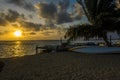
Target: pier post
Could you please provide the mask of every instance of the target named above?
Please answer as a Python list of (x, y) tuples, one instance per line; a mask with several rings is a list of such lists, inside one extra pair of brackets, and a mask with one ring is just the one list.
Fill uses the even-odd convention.
[(112, 46), (112, 36), (110, 34), (110, 46)]
[(36, 54), (38, 54), (38, 46), (36, 44)]

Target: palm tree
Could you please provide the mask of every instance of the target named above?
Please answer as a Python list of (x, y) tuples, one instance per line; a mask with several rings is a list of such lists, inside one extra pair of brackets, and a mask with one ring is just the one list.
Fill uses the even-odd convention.
[[(91, 24), (83, 25), (77, 25), (77, 27), (68, 29), (68, 31), (65, 36), (66, 37), (70, 39), (74, 38), (72, 39), (74, 39), (78, 37), (83, 37), (83, 36), (87, 38), (96, 37), (98, 37), (103, 38), (103, 39), (109, 47), (110, 46), (111, 46), (110, 42), (108, 40), (107, 36), (107, 32), (113, 32), (115, 31), (120, 32), (120, 26), (119, 28), (120, 22), (120, 9), (116, 9), (116, 7), (115, 0), (77, 0), (80, 5), (81, 3), (82, 9), (83, 7), (84, 12), (88, 19), (90, 23)], [(73, 34), (72, 32), (73, 29)], [(71, 30), (71, 34), (70, 32)]]
[(95, 38), (96, 37), (103, 38), (106, 43), (106, 44), (110, 45), (110, 44), (107, 38), (107, 35), (103, 35), (108, 33), (101, 31), (101, 28), (99, 28), (93, 25), (87, 24), (83, 24), (81, 25), (71, 26), (68, 30), (65, 35), (65, 39), (66, 38), (69, 40), (67, 41), (78, 39), (76, 38), (81, 38), (82, 37), (87, 40), (90, 38)]

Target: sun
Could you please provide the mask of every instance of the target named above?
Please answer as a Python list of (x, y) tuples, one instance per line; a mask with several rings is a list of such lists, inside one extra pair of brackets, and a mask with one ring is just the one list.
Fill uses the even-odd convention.
[(15, 36), (17, 37), (21, 37), (22, 35), (22, 31), (18, 30), (17, 29), (14, 33)]

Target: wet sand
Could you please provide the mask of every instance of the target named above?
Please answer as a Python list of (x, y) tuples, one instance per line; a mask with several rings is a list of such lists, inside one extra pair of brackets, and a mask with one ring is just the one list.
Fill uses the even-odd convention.
[(83, 54), (71, 52), (60, 52), (58, 53), (49, 53), (41, 54), (30, 56), (20, 57), (14, 58), (0, 59), (1, 62), (2, 60), (5, 64), (5, 65), (2, 72), (0, 74), (0, 80), (120, 80), (120, 54), (112, 54), (108, 55), (103, 54), (99, 55), (93, 54)]

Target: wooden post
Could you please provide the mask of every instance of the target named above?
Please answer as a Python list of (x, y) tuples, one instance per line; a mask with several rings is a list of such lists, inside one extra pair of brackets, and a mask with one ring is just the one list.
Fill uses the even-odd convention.
[(60, 43), (62, 46), (62, 38), (60, 38)]
[(38, 46), (36, 44), (36, 54), (38, 54)]
[(112, 44), (112, 36), (110, 34), (110, 47)]

